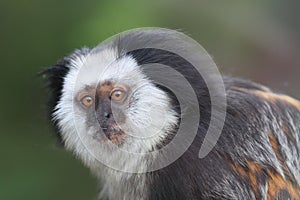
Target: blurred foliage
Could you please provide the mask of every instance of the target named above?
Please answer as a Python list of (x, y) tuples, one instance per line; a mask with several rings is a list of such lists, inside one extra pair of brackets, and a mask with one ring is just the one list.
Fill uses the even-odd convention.
[(300, 72), (299, 55), (300, 15), (298, 11), (299, 1), (181, 1), (172, 0), (158, 1), (143, 1), (139, 0), (125, 1), (106, 1), (92, 0), (88, 1), (70, 0), (17, 0), (13, 1), (1, 0), (0, 5), (1, 76), (0, 81), (1, 96), (0, 109), (0, 132), (1, 136), (0, 143), (1, 166), (0, 175), (0, 199), (10, 200), (23, 199), (37, 200), (58, 199), (96, 199), (97, 183), (86, 168), (69, 153), (55, 145), (55, 138), (46, 118), (45, 111), (46, 94), (43, 89), (43, 82), (36, 74), (46, 67), (54, 64), (57, 60), (73, 50), (85, 46), (94, 46), (106, 38), (119, 32), (138, 27), (148, 27), (155, 26), (171, 28), (181, 30), (198, 40), (212, 55), (223, 73), (231, 75), (240, 76), (266, 84), (278, 90), (300, 98), (300, 82), (298, 77)]

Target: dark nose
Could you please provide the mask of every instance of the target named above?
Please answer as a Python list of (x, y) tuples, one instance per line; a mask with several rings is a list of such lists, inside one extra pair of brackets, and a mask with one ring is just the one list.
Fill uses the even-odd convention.
[(102, 130), (104, 130), (104, 131), (108, 129), (109, 127), (113, 122), (114, 121), (111, 113), (105, 112), (101, 114), (96, 114), (97, 118), (97, 120)]

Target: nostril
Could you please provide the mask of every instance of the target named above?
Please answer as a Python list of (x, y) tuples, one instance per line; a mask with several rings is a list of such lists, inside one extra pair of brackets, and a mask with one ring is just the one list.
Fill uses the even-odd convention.
[(109, 118), (111, 114), (108, 112), (104, 112), (104, 116), (105, 118)]

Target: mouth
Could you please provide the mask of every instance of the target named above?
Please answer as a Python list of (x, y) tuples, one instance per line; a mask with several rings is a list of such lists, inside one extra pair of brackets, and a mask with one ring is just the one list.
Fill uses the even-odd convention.
[[(102, 134), (101, 132), (99, 136), (99, 132), (94, 138), (95, 139), (101, 143), (107, 143), (109, 141), (115, 144), (122, 144), (125, 137), (125, 133), (119, 126), (114, 124), (115, 125), (111, 125), (106, 128), (102, 128)], [(103, 138), (103, 132), (105, 136)]]

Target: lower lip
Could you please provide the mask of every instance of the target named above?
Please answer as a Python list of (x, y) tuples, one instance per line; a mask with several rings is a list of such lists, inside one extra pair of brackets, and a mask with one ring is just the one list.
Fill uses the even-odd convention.
[(97, 133), (94, 137), (93, 135), (93, 139), (94, 139), (99, 142), (103, 144), (108, 142), (109, 141), (110, 141), (115, 144), (119, 143), (120, 141), (124, 136), (125, 135), (123, 131), (120, 130), (118, 131), (105, 130), (100, 133)]

